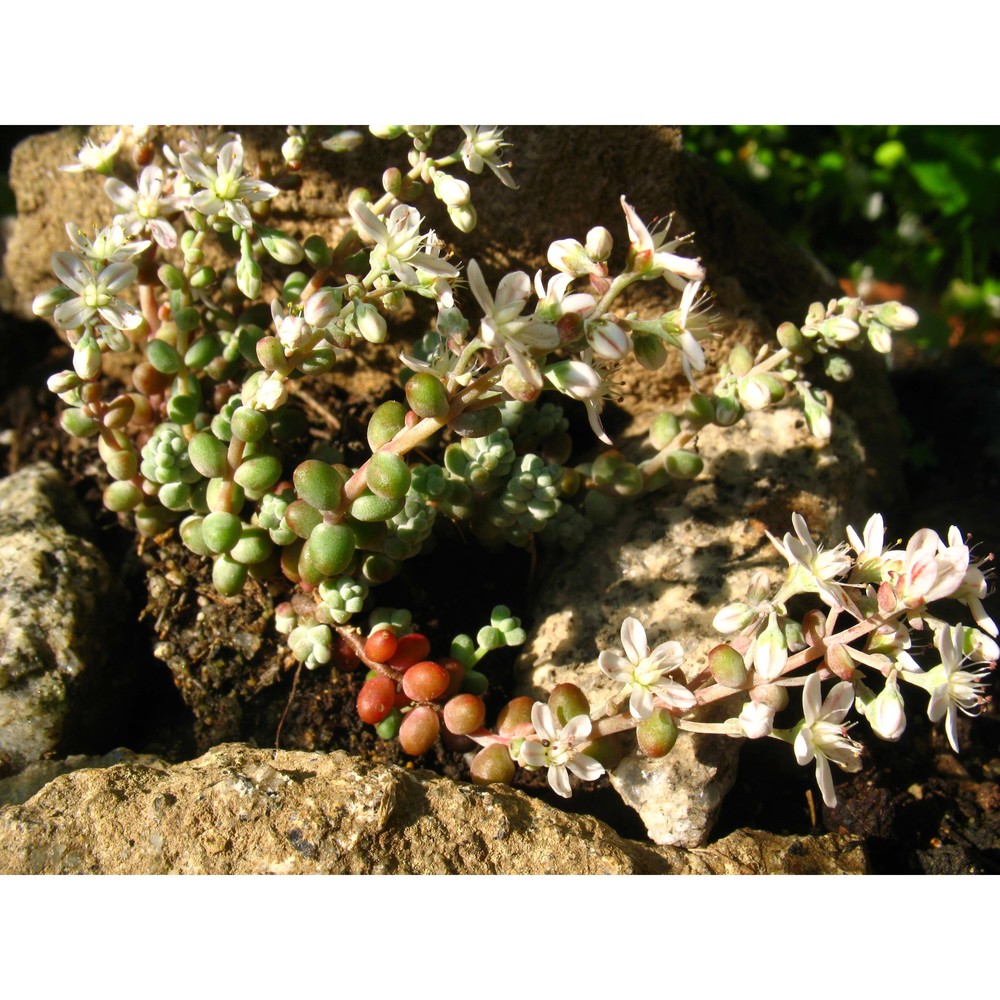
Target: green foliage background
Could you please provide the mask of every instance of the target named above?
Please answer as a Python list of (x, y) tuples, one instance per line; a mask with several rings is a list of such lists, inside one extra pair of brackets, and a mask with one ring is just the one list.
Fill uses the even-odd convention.
[(1000, 228), (996, 223), (1000, 199), (1000, 128), (951, 126), (749, 126), (686, 126), (685, 141), (688, 150), (712, 160), (730, 184), (758, 209), (771, 225), (804, 245), (840, 277), (859, 278), (867, 266), (876, 280), (906, 284), (910, 301), (922, 310), (922, 321), (914, 336), (919, 347), (942, 349), (950, 332), (945, 316), (958, 315), (971, 333), (997, 328), (1000, 309)]

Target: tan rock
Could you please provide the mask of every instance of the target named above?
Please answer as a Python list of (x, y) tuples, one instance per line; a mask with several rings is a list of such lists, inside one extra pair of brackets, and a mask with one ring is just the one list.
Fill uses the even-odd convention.
[(655, 848), (620, 838), (607, 826), (591, 818), (565, 814), (510, 788), (463, 785), (423, 772), (364, 763), (343, 753), (323, 754), (263, 750), (230, 743), (182, 765), (125, 763), (99, 770), (79, 770), (55, 779), (25, 804), (0, 808), (0, 874), (31, 873), (153, 874), (157, 873), (272, 874), (554, 874), (863, 873), (867, 864), (858, 844), (832, 835), (816, 838), (784, 838), (753, 832), (737, 832), (705, 850)]

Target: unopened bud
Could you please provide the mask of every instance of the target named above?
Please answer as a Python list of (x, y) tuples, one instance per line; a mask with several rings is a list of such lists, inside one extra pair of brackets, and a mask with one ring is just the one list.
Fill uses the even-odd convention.
[(282, 145), (281, 150), (282, 155), (286, 163), (295, 170), (299, 166), (306, 149), (307, 143), (305, 139), (302, 135), (293, 135), (288, 137)]
[(463, 233), (470, 233), (475, 227), (478, 221), (476, 211), (472, 203), (462, 206), (456, 206), (448, 205), (448, 211), (449, 217), (454, 225)]
[(101, 351), (92, 333), (88, 332), (75, 344), (73, 362), (74, 369), (79, 377), (84, 380), (91, 380), (101, 371)]
[(355, 304), (354, 320), (361, 335), (366, 341), (375, 344), (381, 343), (386, 339), (387, 329), (386, 322), (376, 307), (369, 303), (362, 303)]
[(587, 254), (593, 261), (602, 262), (607, 260), (613, 248), (613, 240), (609, 231), (602, 226), (598, 226), (591, 229), (587, 234), (585, 248)]
[(468, 183), (442, 171), (433, 171), (432, 180), (435, 196), (446, 205), (450, 207), (460, 207), (468, 205), (471, 199), (471, 190)]
[(310, 296), (306, 301), (303, 312), (303, 317), (308, 325), (316, 329), (322, 329), (327, 327), (339, 316), (342, 305), (342, 298), (339, 290), (331, 287), (323, 287)]
[(548, 263), (558, 271), (576, 276), (581, 276), (589, 274), (595, 270), (595, 265), (585, 249), (576, 239), (561, 239), (550, 244), (547, 254)]
[(749, 701), (743, 707), (738, 720), (740, 727), (745, 735), (752, 740), (766, 737), (772, 732), (775, 713), (775, 709), (764, 702)]
[(910, 329), (917, 325), (919, 317), (915, 310), (894, 301), (884, 304), (878, 309), (877, 316), (879, 321), (892, 330), (899, 331)]
[(321, 142), (321, 146), (325, 149), (338, 153), (343, 153), (353, 151), (360, 147), (363, 141), (363, 136), (355, 130), (344, 130), (335, 134), (329, 138)]
[(295, 265), (301, 262), (304, 256), (304, 251), (296, 240), (280, 230), (265, 227), (258, 225), (257, 230), (262, 244), (269, 255), (280, 263), (288, 265)]
[(586, 323), (585, 334), (588, 343), (596, 355), (607, 360), (616, 361), (624, 359), (631, 349), (631, 342), (628, 333), (609, 318), (602, 319)]
[(871, 702), (865, 706), (865, 714), (875, 735), (886, 741), (895, 742), (901, 738), (906, 727), (905, 705), (898, 687), (896, 670), (892, 670), (887, 678), (882, 692)]

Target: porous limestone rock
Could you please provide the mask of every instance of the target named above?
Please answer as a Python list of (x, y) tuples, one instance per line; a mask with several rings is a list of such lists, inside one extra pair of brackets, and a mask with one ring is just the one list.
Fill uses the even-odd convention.
[(0, 873), (186, 874), (638, 874), (865, 873), (867, 861), (857, 841), (832, 835), (814, 838), (786, 838), (740, 830), (707, 849), (658, 848), (623, 839), (594, 818), (568, 815), (508, 787), (481, 788), (391, 766), (363, 763), (341, 752), (330, 754), (264, 750), (231, 743), (188, 763), (124, 763), (98, 770), (78, 770), (55, 779), (25, 804), (0, 808)]
[(75, 496), (52, 466), (40, 464), (24, 468), (0, 482), (0, 753), (8, 770), (17, 770), (58, 748), (67, 725), (87, 727), (87, 714), (101, 712), (100, 706), (73, 698), (82, 685), (91, 684), (107, 665), (109, 634), (117, 627), (123, 602), (120, 589), (100, 551), (79, 534), (86, 529), (87, 519)]
[[(787, 564), (768, 541), (765, 531), (779, 536), (789, 530), (792, 510), (804, 514), (816, 538), (843, 539), (846, 524), (866, 516), (863, 509), (863, 454), (849, 420), (842, 418), (829, 448), (810, 438), (800, 412), (787, 408), (748, 414), (747, 420), (731, 428), (707, 427), (697, 441), (707, 469), (700, 477), (626, 507), (611, 527), (591, 534), (580, 550), (563, 561), (546, 577), (533, 631), (519, 661), (521, 690), (542, 699), (555, 684), (569, 682), (582, 686), (597, 713), (617, 691), (615, 685), (597, 666), (600, 650), (621, 650), (620, 626), (629, 615), (643, 622), (651, 648), (667, 640), (679, 640), (685, 648), (684, 672), (689, 681), (706, 668), (708, 652), (724, 639), (710, 627), (716, 612), (729, 602), (744, 599), (752, 576), (763, 569), (777, 585)], [(725, 795), (734, 781), (740, 742), (730, 737), (684, 733), (668, 756), (654, 761), (631, 753), (613, 773), (612, 782), (625, 801), (639, 812), (652, 839), (659, 844), (704, 845)], [(732, 697), (714, 705), (706, 719), (716, 721), (738, 714), (742, 702)]]

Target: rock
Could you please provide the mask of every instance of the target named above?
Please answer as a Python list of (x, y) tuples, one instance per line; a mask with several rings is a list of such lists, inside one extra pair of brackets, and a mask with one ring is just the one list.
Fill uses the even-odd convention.
[(137, 754), (124, 748), (119, 748), (101, 756), (75, 755), (59, 760), (46, 760), (30, 764), (19, 773), (0, 780), (0, 805), (17, 805), (25, 802), (56, 777), (84, 768), (99, 769), (126, 762), (139, 765), (149, 765), (159, 761), (152, 755)]
[(589, 817), (567, 815), (510, 788), (463, 785), (422, 772), (362, 762), (343, 753), (325, 754), (264, 750), (233, 744), (220, 746), (200, 758), (180, 764), (126, 762), (98, 770), (78, 770), (55, 779), (25, 804), (0, 808), (0, 873), (425, 874), (551, 874), (864, 873), (867, 864), (859, 844), (836, 836), (798, 839), (739, 831), (707, 849), (656, 848), (620, 838), (605, 825)]
[(51, 465), (28, 466), (0, 482), (0, 753), (7, 761), (7, 770), (17, 770), (57, 749), (67, 731), (91, 732), (103, 714), (99, 699), (77, 698), (79, 691), (96, 687), (108, 663), (109, 637), (120, 622), (122, 594), (101, 553), (79, 533), (86, 530), (87, 518), (70, 489)]
[[(625, 616), (634, 616), (643, 622), (651, 648), (667, 640), (680, 640), (687, 654), (683, 670), (690, 681), (706, 667), (708, 652), (724, 638), (710, 628), (715, 614), (725, 604), (744, 597), (753, 574), (766, 569), (776, 585), (786, 564), (767, 539), (764, 530), (779, 535), (789, 530), (792, 510), (803, 513), (817, 538), (841, 539), (846, 524), (866, 516), (858, 483), (863, 477), (863, 457), (849, 423), (842, 423), (829, 448), (820, 447), (808, 434), (801, 415), (791, 409), (751, 413), (743, 423), (726, 429), (707, 427), (699, 437), (699, 448), (707, 467), (703, 476), (626, 508), (610, 528), (592, 533), (581, 549), (554, 568), (541, 589), (535, 628), (518, 663), (521, 691), (541, 698), (557, 683), (570, 682), (582, 686), (597, 713), (617, 691), (596, 663), (600, 650), (621, 650), (620, 629)], [(631, 755), (615, 770), (611, 781), (627, 803), (638, 810), (654, 842), (690, 846), (705, 844), (722, 802), (735, 777), (739, 741), (722, 736), (682, 733), (670, 754), (656, 761)], [(739, 713), (741, 701), (728, 698), (710, 718), (720, 720)]]

